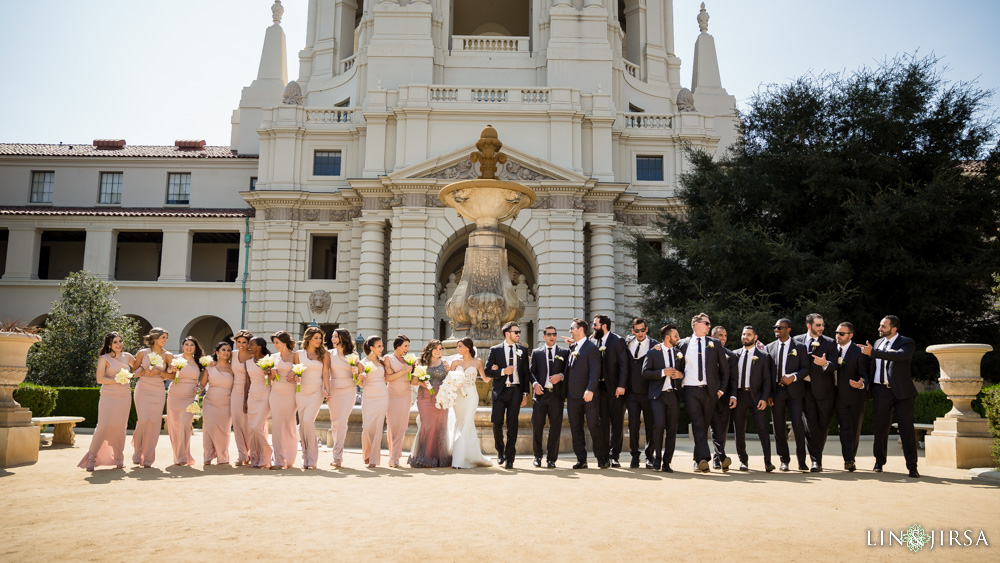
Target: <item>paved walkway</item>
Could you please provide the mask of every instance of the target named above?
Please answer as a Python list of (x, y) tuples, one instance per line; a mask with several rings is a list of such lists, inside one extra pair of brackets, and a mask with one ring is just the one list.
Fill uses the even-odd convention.
[[(828, 446), (825, 473), (764, 473), (759, 450), (751, 451), (751, 472), (693, 474), (690, 460), (691, 440), (679, 439), (673, 474), (628, 469), (608, 470), (571, 470), (572, 460), (564, 455), (556, 470), (532, 468), (530, 457), (517, 458), (514, 472), (495, 467), (470, 470), (364, 469), (359, 451), (347, 452), (343, 470), (331, 470), (329, 450), (321, 453), (321, 469), (272, 471), (220, 466), (172, 467), (168, 437), (161, 435), (155, 468), (85, 471), (76, 467), (91, 438), (79, 433), (76, 447), (44, 447), (37, 465), (0, 469), (0, 504), (4, 509), (4, 539), (0, 541), (0, 561), (224, 561), (274, 559), (318, 560), (469, 561), (776, 560), (849, 560), (860, 557), (887, 560), (910, 555), (903, 547), (868, 547), (868, 529), (877, 544), (880, 530), (902, 530), (915, 523), (932, 530), (984, 530), (990, 547), (936, 547), (927, 557), (949, 560), (998, 560), (1000, 539), (1000, 488), (971, 482), (964, 471), (919, 465), (923, 479), (908, 479), (899, 447), (891, 440), (887, 473), (873, 474), (870, 440), (862, 443), (857, 473), (842, 472), (835, 438)], [(192, 450), (200, 459), (201, 437), (195, 434)]]

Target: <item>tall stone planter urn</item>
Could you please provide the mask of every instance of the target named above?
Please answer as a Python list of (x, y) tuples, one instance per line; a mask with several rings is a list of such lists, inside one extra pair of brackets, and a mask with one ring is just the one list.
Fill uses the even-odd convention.
[(38, 462), (40, 428), (31, 424), (31, 411), (23, 407), (14, 400), (12, 394), (24, 379), (27, 373), (26, 359), (29, 348), (41, 339), (38, 335), (16, 331), (0, 331), (0, 467), (5, 467)]
[(926, 350), (937, 357), (940, 365), (939, 385), (953, 403), (952, 411), (934, 421), (934, 430), (925, 439), (926, 462), (931, 465), (965, 469), (992, 466), (990, 451), (992, 439), (986, 420), (973, 410), (971, 404), (981, 389), (983, 382), (980, 371), (982, 357), (994, 349), (988, 344), (945, 344), (929, 346)]

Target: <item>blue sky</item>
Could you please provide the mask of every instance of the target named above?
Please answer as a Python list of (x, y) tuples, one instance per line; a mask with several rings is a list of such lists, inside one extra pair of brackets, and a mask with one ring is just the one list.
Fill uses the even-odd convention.
[[(255, 78), (265, 29), (270, 23), (270, 0), (174, 0), (169, 2), (134, 0), (38, 0), (7, 3), (0, 40), (0, 142), (57, 143), (89, 143), (95, 138), (124, 138), (131, 144), (171, 144), (178, 138), (206, 139), (209, 144), (229, 145), (230, 115), (238, 103), (241, 89)], [(842, 0), (838, 2), (776, 0), (711, 0), (705, 3), (711, 16), (709, 31), (716, 39), (723, 85), (742, 105), (762, 84), (781, 83), (808, 72), (852, 70), (903, 53), (937, 54), (948, 68), (945, 77), (954, 81), (977, 79), (981, 89), (1000, 89), (1000, 32), (1000, 2), (994, 0), (936, 1), (926, 0)], [(682, 84), (689, 87), (700, 0), (674, 0), (675, 49), (682, 62)], [(298, 74), (297, 52), (304, 46), (307, 0), (284, 0), (285, 12), (282, 25), (286, 33), (290, 80)], [(1000, 107), (1000, 98), (993, 98), (992, 108)]]

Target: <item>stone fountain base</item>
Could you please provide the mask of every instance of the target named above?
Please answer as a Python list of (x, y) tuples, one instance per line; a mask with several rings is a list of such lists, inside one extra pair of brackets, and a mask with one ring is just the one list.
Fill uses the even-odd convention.
[(22, 407), (5, 407), (0, 409), (0, 467), (7, 467), (38, 462), (40, 433), (40, 428), (31, 424), (31, 411)]
[(935, 420), (934, 429), (925, 439), (925, 451), (926, 463), (930, 465), (966, 469), (981, 467), (991, 467), (994, 463), (990, 454), (990, 450), (993, 439), (990, 433), (987, 421), (982, 418), (952, 418), (942, 417)]

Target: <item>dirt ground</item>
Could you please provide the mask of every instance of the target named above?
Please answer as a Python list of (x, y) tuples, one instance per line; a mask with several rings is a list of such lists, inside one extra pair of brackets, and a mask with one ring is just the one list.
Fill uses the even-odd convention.
[[(517, 458), (513, 472), (494, 467), (471, 470), (363, 468), (360, 451), (347, 452), (342, 470), (329, 469), (330, 450), (321, 451), (321, 469), (269, 471), (225, 466), (172, 467), (168, 437), (161, 435), (154, 469), (100, 469), (90, 474), (76, 467), (91, 439), (79, 433), (74, 447), (44, 447), (35, 465), (0, 469), (0, 498), (6, 530), (0, 544), (0, 561), (177, 561), (289, 559), (306, 560), (480, 561), (717, 560), (847, 560), (858, 557), (881, 560), (910, 555), (903, 546), (869, 546), (868, 530), (877, 544), (880, 530), (902, 530), (915, 523), (932, 530), (983, 530), (990, 546), (936, 548), (919, 556), (947, 560), (998, 560), (1000, 537), (1000, 487), (970, 482), (965, 472), (921, 465), (922, 480), (908, 479), (899, 447), (891, 440), (887, 473), (872, 474), (871, 441), (862, 442), (856, 474), (843, 471), (835, 436), (827, 446), (825, 473), (765, 473), (758, 448), (750, 452), (751, 473), (692, 473), (690, 440), (679, 439), (672, 475), (641, 469), (607, 469), (571, 470), (573, 460), (564, 453), (557, 469), (533, 469), (530, 456)], [(202, 438), (196, 433), (191, 449), (200, 459)]]

